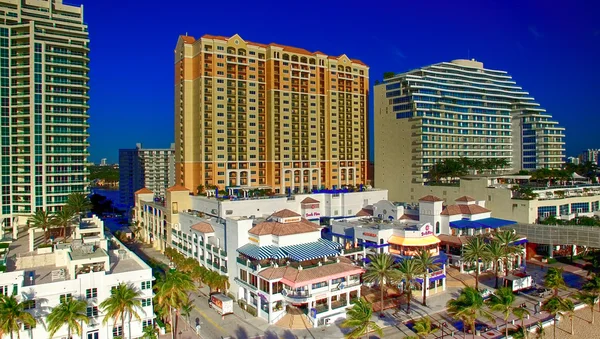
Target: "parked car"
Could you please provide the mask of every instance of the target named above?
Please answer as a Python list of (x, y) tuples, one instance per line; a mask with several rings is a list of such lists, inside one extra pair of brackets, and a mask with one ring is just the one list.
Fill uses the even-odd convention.
[(540, 298), (544, 298), (549, 296), (552, 295), (553, 291), (551, 289), (543, 288), (538, 288), (534, 293), (533, 295)]

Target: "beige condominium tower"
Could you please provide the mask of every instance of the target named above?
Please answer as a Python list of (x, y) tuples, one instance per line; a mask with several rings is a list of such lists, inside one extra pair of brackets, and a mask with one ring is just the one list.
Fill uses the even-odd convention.
[(86, 160), (88, 155), (89, 45), (88, 30), (83, 18), (83, 8), (63, 4), (61, 0), (0, 0), (0, 44), (1, 184), (1, 211), (0, 220), (5, 231), (16, 230), (19, 223), (23, 225), (28, 216), (38, 209), (55, 212), (65, 204), (70, 193), (87, 191), (88, 186)]
[(279, 193), (298, 192), (324, 188), (330, 189), (349, 185), (356, 186), (366, 183), (368, 154), (368, 100), (369, 96), (368, 67), (363, 63), (343, 55), (335, 57), (299, 48), (275, 44), (264, 44), (247, 41), (238, 35), (227, 37), (206, 35), (197, 40), (189, 36), (180, 36), (175, 51), (175, 142), (176, 182), (193, 191), (199, 186), (215, 185), (221, 188), (270, 188)]
[(427, 66), (388, 78), (374, 88), (375, 184), (389, 190), (390, 198), (406, 201), (410, 195), (410, 184), (428, 184), (428, 172), (435, 163), (452, 158), (505, 159), (510, 166), (503, 169), (506, 173), (541, 168), (559, 168), (564, 160), (564, 129), (524, 90), (505, 71), (485, 69), (483, 63), (473, 60), (456, 60)]

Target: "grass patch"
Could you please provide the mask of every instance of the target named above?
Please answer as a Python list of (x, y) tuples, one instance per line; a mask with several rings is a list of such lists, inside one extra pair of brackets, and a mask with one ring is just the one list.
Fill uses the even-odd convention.
[(0, 272), (6, 272), (6, 266), (4, 265), (0, 265)]

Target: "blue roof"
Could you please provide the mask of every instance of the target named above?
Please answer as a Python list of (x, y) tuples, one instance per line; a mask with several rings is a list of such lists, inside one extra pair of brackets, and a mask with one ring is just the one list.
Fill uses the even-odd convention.
[(294, 245), (282, 247), (282, 249), (287, 255), (291, 259), (297, 261), (303, 261), (326, 257), (339, 255), (339, 251), (333, 248), (332, 248), (330, 244), (326, 244), (321, 241), (314, 242)]
[(251, 258), (259, 260), (270, 259), (281, 259), (286, 257), (285, 253), (278, 247), (272, 246), (264, 246), (260, 247), (256, 245), (252, 244), (246, 244), (236, 250), (239, 252)]
[(450, 222), (450, 227), (455, 228), (476, 228), (474, 229), (481, 228), (491, 228), (493, 229), (510, 225), (517, 223), (514, 221), (489, 217), (491, 218), (486, 218), (473, 221), (474, 220), (468, 220), (464, 219)]

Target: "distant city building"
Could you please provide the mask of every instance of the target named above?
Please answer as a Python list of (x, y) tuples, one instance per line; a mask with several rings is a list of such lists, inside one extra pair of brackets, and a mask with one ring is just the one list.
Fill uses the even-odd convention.
[(78, 7), (63, 4), (61, 0), (50, 1), (46, 0), (0, 0), (0, 78), (2, 151), (0, 155), (1, 163), (0, 237), (13, 230), (15, 236), (18, 225), (25, 225), (28, 216), (38, 208), (54, 213), (65, 204), (69, 194), (88, 191), (88, 173), (86, 165), (88, 155), (89, 45), (88, 26), (84, 23), (83, 6)]
[(152, 191), (157, 198), (164, 197), (167, 188), (173, 186), (174, 182), (175, 167), (174, 162), (174, 144), (172, 144), (170, 149), (153, 149), (143, 148), (141, 143), (137, 143), (135, 149), (119, 149), (119, 177), (120, 203), (127, 206), (134, 206), (134, 194), (138, 189), (146, 188)]
[(100, 166), (107, 166), (107, 160), (106, 158), (102, 158), (100, 162)]
[(589, 149), (579, 154), (579, 159), (581, 163), (589, 162), (593, 163), (597, 165), (600, 165), (600, 156), (599, 158), (600, 149)]
[(560, 168), (564, 160), (564, 128), (558, 126), (538, 103), (513, 81), (511, 76), (503, 71), (484, 69), (483, 63), (472, 60), (456, 60), (424, 67), (391, 77), (374, 87), (375, 180), (378, 186), (388, 189), (392, 199), (407, 201), (410, 191), (405, 188), (412, 183), (425, 183), (429, 180), (428, 172), (437, 163), (447, 159), (457, 159), (461, 157), (483, 159), (505, 159), (510, 165), (504, 172), (542, 168)]
[(580, 164), (580, 160), (579, 157), (568, 157), (567, 160), (568, 163), (572, 163), (572, 164), (576, 165)]
[(189, 36), (180, 36), (175, 51), (175, 132), (176, 182), (194, 192), (201, 186), (271, 188), (277, 193), (295, 192), (304, 193), (314, 189), (356, 186), (367, 183), (368, 135), (369, 68), (359, 60), (351, 59), (345, 55), (329, 56), (322, 53), (273, 43), (267, 45), (244, 40), (238, 35), (227, 37), (206, 35), (197, 40)]
[[(46, 314), (63, 301), (69, 298), (85, 300), (88, 304), (86, 312), (90, 320), (89, 324), (81, 323), (82, 333), (79, 337), (93, 339), (111, 339), (118, 336), (137, 338), (143, 337), (143, 327), (154, 325), (153, 298), (152, 283), (154, 279), (151, 268), (113, 236), (105, 236), (103, 221), (95, 216), (91, 218), (84, 218), (79, 226), (75, 228), (73, 236), (69, 243), (62, 243), (49, 247), (38, 247), (43, 241), (43, 230), (36, 228), (30, 228), (27, 235), (10, 244), (5, 255), (9, 263), (5, 263), (6, 272), (0, 272), (0, 293), (7, 295), (15, 295), (21, 301), (26, 301), (29, 306), (25, 309), (40, 320), (40, 315)], [(141, 308), (138, 313), (141, 319), (132, 318), (127, 320), (123, 329), (120, 321), (109, 319), (104, 323), (104, 313), (99, 305), (111, 295), (111, 289), (121, 283), (131, 284), (140, 292)], [(14, 337), (29, 338), (48, 338), (47, 326), (38, 321), (38, 325), (31, 328), (22, 327)], [(63, 326), (53, 337), (58, 338), (68, 338), (67, 327)]]

